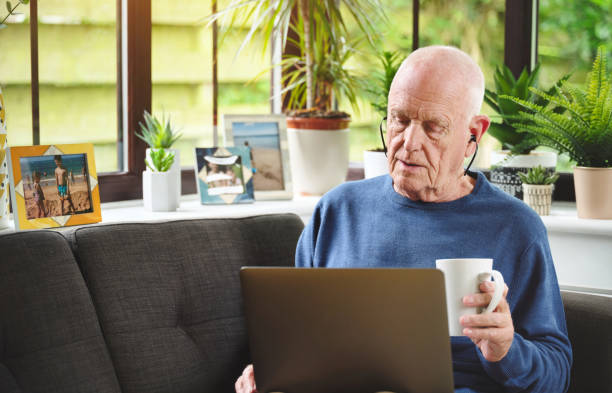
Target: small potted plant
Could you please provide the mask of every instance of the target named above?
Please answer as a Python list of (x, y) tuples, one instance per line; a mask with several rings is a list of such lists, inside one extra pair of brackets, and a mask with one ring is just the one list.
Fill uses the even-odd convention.
[(172, 188), (177, 190), (177, 198), (180, 199), (181, 191), (181, 172), (179, 151), (176, 149), (171, 149), (172, 145), (182, 136), (171, 126), (170, 118), (160, 120), (153, 116), (145, 109), (144, 116), (144, 124), (140, 121), (141, 134), (135, 133), (139, 138), (146, 142), (149, 147), (146, 151), (145, 158), (147, 165), (147, 170), (153, 167), (152, 156), (153, 152), (159, 149), (165, 149), (174, 156), (173, 164), (169, 170), (170, 174), (178, 185)]
[[(373, 108), (380, 116), (383, 122), (387, 115), (388, 97), (390, 88), (394, 77), (401, 64), (403, 57), (400, 52), (383, 51), (378, 57), (383, 69), (375, 71), (372, 78), (365, 79), (366, 84), (364, 89), (371, 97), (371, 104)], [(389, 173), (387, 157), (383, 148), (377, 148), (364, 151), (364, 172), (365, 178), (369, 178)], [(385, 134), (381, 136), (385, 139)]]
[(165, 150), (164, 148), (160, 148), (151, 150), (150, 154), (145, 161), (148, 170), (143, 171), (143, 199), (145, 209), (152, 211), (174, 211), (178, 206), (178, 201), (177, 184), (173, 175), (170, 170), (175, 160), (174, 154)]
[[(577, 165), (574, 169), (574, 180), (578, 218), (612, 219), (612, 154), (612, 77), (608, 74), (605, 48), (600, 46), (591, 72), (588, 77), (584, 88), (574, 87), (566, 85), (556, 88), (552, 95), (534, 88), (530, 90), (550, 103), (544, 106), (513, 97), (509, 98), (526, 110), (519, 113), (520, 117), (514, 125), (540, 137), (540, 143), (553, 148), (559, 152), (567, 154)], [(563, 107), (563, 112), (557, 111)]]
[[(523, 195), (520, 180), (518, 173), (522, 172), (536, 166), (541, 165), (552, 171), (556, 168), (557, 156), (554, 152), (534, 151), (540, 144), (539, 137), (529, 132), (522, 127), (517, 127), (515, 124), (520, 111), (525, 109), (506, 97), (511, 96), (542, 106), (547, 105), (548, 100), (532, 92), (530, 88), (538, 86), (539, 64), (529, 73), (525, 67), (517, 79), (506, 65), (502, 65), (496, 69), (494, 76), (495, 90), (485, 89), (485, 101), (492, 109), (498, 113), (501, 122), (492, 122), (487, 133), (501, 142), (501, 150), (493, 151), (491, 157), (491, 182), (507, 193), (521, 199)], [(547, 93), (551, 95), (557, 85), (558, 87), (567, 80), (570, 75), (566, 75), (558, 81)]]
[(525, 173), (520, 171), (518, 174), (522, 182), (523, 194), (523, 200), (541, 216), (545, 216), (550, 214), (550, 209), (552, 201), (552, 195), (554, 188), (554, 182), (558, 179), (559, 175), (552, 171), (552, 173), (540, 165), (539, 166), (531, 168)]

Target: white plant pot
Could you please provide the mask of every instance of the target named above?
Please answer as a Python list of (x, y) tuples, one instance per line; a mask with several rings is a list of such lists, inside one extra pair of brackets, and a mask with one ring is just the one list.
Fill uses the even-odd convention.
[(174, 211), (178, 208), (177, 183), (174, 174), (169, 172), (155, 172), (148, 170), (150, 171), (143, 171), (143, 198), (145, 210), (159, 212)]
[(545, 216), (549, 215), (552, 201), (552, 196), (554, 188), (554, 185), (536, 185), (526, 184), (522, 183), (523, 193), (523, 198), (524, 202), (536, 211), (541, 216)]
[[(173, 178), (174, 177), (177, 184), (176, 188), (177, 192), (177, 200), (180, 201), (181, 193), (181, 174), (180, 155), (180, 151), (177, 149), (164, 149), (168, 152), (174, 154), (174, 161), (171, 167), (168, 172), (173, 174)], [(150, 153), (151, 149), (147, 147), (146, 152), (146, 159), (148, 163), (152, 166), (152, 162), (150, 157)], [(151, 171), (147, 166), (146, 171)]]
[(533, 151), (525, 155), (517, 155), (509, 157), (509, 151), (493, 151), (491, 154), (491, 183), (495, 185), (507, 193), (521, 199), (523, 198), (523, 194), (522, 183), (518, 174), (520, 172), (526, 172), (533, 167), (541, 166), (547, 169), (551, 174), (555, 170), (557, 162), (557, 154), (553, 152)]
[(364, 158), (364, 174), (365, 178), (370, 178), (382, 175), (388, 174), (389, 172), (388, 160), (384, 152), (372, 151), (367, 150), (363, 152)]
[(321, 195), (345, 181), (347, 174), (349, 159), (349, 128), (337, 130), (322, 130), (287, 128), (290, 157), (290, 164), (295, 193), (314, 195)]

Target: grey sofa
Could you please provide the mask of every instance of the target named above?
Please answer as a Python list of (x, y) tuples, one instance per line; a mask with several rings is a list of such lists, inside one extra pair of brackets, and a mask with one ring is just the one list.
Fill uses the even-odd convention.
[[(249, 359), (242, 309), (238, 272), (242, 265), (292, 266), (296, 243), (304, 224), (296, 215), (271, 215), (238, 219), (189, 220), (153, 223), (100, 225), (57, 231), (20, 232), (0, 235), (0, 393), (51, 392), (74, 393), (232, 392), (235, 379)], [(571, 392), (612, 392), (612, 299), (571, 293), (563, 293), (570, 333), (575, 355)]]

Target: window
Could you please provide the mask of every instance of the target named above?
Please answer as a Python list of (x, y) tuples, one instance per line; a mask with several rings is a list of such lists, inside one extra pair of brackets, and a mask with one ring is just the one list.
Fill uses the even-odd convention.
[[(210, 2), (195, 2), (187, 0), (181, 0), (173, 2), (152, 2), (152, 76), (153, 80), (152, 107), (155, 115), (159, 117), (171, 116), (172, 122), (182, 133), (182, 138), (174, 145), (180, 152), (181, 165), (193, 169), (194, 147), (213, 147), (213, 95), (212, 76), (213, 56), (211, 28), (201, 21), (211, 13)], [(265, 71), (269, 66), (269, 56), (262, 56), (261, 49), (256, 40), (237, 56), (236, 53), (246, 33), (241, 31), (231, 31), (218, 47), (218, 101), (219, 127), (221, 126), (221, 115), (225, 113), (245, 114), (270, 112), (269, 98), (270, 94), (269, 76)], [(261, 71), (265, 75), (256, 82), (251, 82)], [(223, 131), (219, 128), (219, 141), (223, 141)], [(219, 10), (227, 5), (219, 3)]]
[(94, 142), (96, 165), (97, 172), (109, 172), (123, 169), (123, 163), (117, 149), (117, 75), (116, 0), (64, 0), (60, 2), (39, 1), (38, 6), (38, 42), (40, 109), (40, 143), (44, 144)]
[[(39, 4), (40, 134), (42, 143), (94, 140), (99, 171), (119, 171), (100, 175), (102, 201), (140, 198), (145, 144), (134, 136), (145, 109), (159, 115), (168, 114), (185, 135), (180, 145), (182, 165), (192, 167), (192, 147), (212, 144), (211, 29), (200, 22), (209, 12), (210, 2), (169, 1), (85, 0)], [(383, 0), (392, 27), (384, 37), (384, 49), (411, 51), (414, 38), (412, 22), (414, 8), (421, 21), (416, 35), (421, 46), (437, 43), (459, 46), (479, 60), (489, 82), (491, 72), (504, 58), (514, 72), (533, 61), (533, 11), (538, 0), (455, 0), (447, 2), (427, 0), (406, 3), (402, 0)], [(269, 55), (262, 56), (260, 47), (252, 45), (235, 59), (236, 48), (245, 32), (235, 31), (219, 49), (219, 113), (266, 113), (270, 111), (270, 77), (264, 72), (258, 82), (244, 85), (269, 65)], [(28, 9), (24, 7), (26, 17), (1, 33), (0, 50), (8, 54), (0, 65), (9, 117), (9, 138), (12, 144), (31, 144), (32, 140), (30, 81), (29, 56)], [(351, 143), (351, 161), (361, 161), (363, 149), (380, 146), (376, 129), (380, 118), (364, 99), (361, 112), (353, 116)], [(563, 35), (553, 31), (557, 17), (552, 12), (562, 11), (561, 0), (542, 0), (542, 12), (540, 46), (545, 69), (554, 64), (550, 47), (567, 49), (563, 39), (552, 44), (547, 37), (561, 39)], [(593, 30), (600, 41), (609, 40), (610, 0), (589, 1), (595, 12), (581, 18), (600, 18)], [(495, 146), (494, 140), (482, 143), (477, 166), (487, 167), (487, 145)], [(353, 67), (364, 69), (376, 63), (358, 53), (353, 60)], [(195, 192), (195, 187), (184, 181), (183, 192)], [(193, 179), (193, 172), (184, 169), (183, 179)], [(564, 56), (574, 57), (583, 50), (581, 45), (577, 52), (566, 52)], [(61, 42), (64, 35), (69, 35), (74, 42)], [(574, 37), (569, 30), (565, 37)]]

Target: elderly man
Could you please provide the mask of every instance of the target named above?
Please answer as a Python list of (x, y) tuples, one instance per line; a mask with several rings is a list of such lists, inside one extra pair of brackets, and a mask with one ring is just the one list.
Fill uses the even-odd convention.
[[(436, 259), (466, 257), (494, 259), (494, 268), (502, 273), (508, 285), (503, 299), (493, 313), (464, 316), (460, 321), (465, 335), (451, 338), (454, 378), (457, 392), (564, 392), (568, 388), (571, 353), (561, 299), (545, 228), (537, 215), (523, 203), (492, 186), (482, 174), (464, 171), (463, 160), (475, 153), (476, 145), (488, 128), (490, 121), (485, 115), (479, 115), (484, 93), (484, 78), (478, 66), (469, 56), (457, 49), (448, 47), (427, 47), (415, 51), (403, 63), (393, 81), (389, 96), (387, 128), (389, 175), (341, 185), (322, 198), (297, 244), (296, 267), (401, 267), (434, 268)], [(494, 286), (482, 283), (480, 293), (468, 295), (463, 299), (464, 305), (482, 307), (489, 303)], [(255, 388), (252, 366), (248, 366), (236, 383), (237, 392), (252, 392)]]

